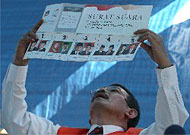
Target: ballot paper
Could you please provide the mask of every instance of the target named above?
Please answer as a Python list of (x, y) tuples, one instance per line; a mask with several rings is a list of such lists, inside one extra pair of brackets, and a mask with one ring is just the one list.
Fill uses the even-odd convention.
[(24, 58), (27, 59), (37, 58), (42, 59), (50, 59), (66, 61), (132, 61), (134, 58), (140, 46), (140, 42), (137, 41), (139, 35), (134, 35), (134, 32), (139, 29), (143, 29), (148, 27), (148, 25), (152, 9), (152, 5), (100, 5), (76, 4), (63, 3), (59, 4), (48, 5), (45, 9), (43, 16), (44, 21), (36, 33), (39, 39), (39, 41), (31, 42), (25, 54)]

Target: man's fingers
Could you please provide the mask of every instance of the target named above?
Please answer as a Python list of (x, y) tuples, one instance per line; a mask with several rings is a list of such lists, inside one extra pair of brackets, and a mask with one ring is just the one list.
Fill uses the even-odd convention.
[(20, 42), (18, 43), (22, 44), (26, 44), (27, 47), (28, 43), (36, 41), (35, 39), (30, 36), (26, 35), (20, 40)]
[(138, 35), (139, 34), (150, 33), (154, 35), (154, 36), (158, 35), (152, 31), (148, 29), (141, 29), (134, 32), (134, 34)]
[(14, 59), (14, 62), (12, 62), (16, 65), (22, 66), (23, 65), (27, 65), (28, 60), (23, 60), (23, 58), (29, 44), (32, 42), (36, 41), (38, 39), (35, 33), (36, 33), (36, 32), (39, 28), (43, 22), (42, 18), (34, 27), (31, 31), (24, 35), (20, 40), (17, 47)]
[(151, 58), (153, 60), (154, 60), (153, 56), (152, 47), (147, 45), (146, 43), (142, 42), (141, 46), (148, 54)]
[(27, 35), (25, 38), (28, 42), (37, 41), (35, 39), (30, 36)]
[(36, 32), (39, 28), (43, 22), (43, 19), (41, 19), (34, 27), (32, 30), (35, 34)]
[(152, 48), (145, 43), (143, 42), (141, 45), (141, 46), (147, 53), (153, 50), (152, 49)]
[(155, 38), (153, 34), (149, 32), (147, 32), (139, 36), (138, 41), (142, 42), (146, 40), (148, 40), (151, 44), (155, 42)]
[(33, 41), (37, 41), (38, 39), (37, 35), (32, 31), (30, 32), (28, 32), (28, 33), (23, 36), (25, 37), (22, 37), (21, 41), (26, 41), (30, 40)]
[(38, 40), (38, 38), (36, 34), (32, 31), (28, 33), (26, 34), (35, 40)]

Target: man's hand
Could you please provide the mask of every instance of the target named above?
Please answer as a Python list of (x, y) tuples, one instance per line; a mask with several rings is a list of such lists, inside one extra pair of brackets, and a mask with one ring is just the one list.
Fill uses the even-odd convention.
[[(140, 35), (138, 41), (140, 41), (142, 43), (141, 46), (149, 55), (153, 61), (154, 61), (158, 64), (158, 68), (165, 68), (171, 66), (172, 64), (169, 58), (168, 54), (166, 50), (162, 39), (161, 36), (160, 36), (153, 32), (147, 29), (140, 29), (142, 30), (138, 30), (133, 34)], [(150, 44), (150, 46), (143, 42), (146, 40), (148, 40)]]
[(24, 66), (28, 64), (28, 59), (23, 59), (23, 58), (28, 47), (31, 42), (38, 40), (38, 38), (36, 34), (35, 34), (36, 32), (39, 28), (43, 22), (43, 20), (40, 20), (31, 31), (27, 33), (22, 37), (18, 43), (18, 45), (16, 49), (16, 52), (15, 52), (13, 64), (17, 65), (18, 66)]

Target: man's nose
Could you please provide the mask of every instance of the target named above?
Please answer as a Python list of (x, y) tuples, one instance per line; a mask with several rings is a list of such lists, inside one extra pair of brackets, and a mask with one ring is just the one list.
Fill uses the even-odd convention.
[(109, 93), (109, 90), (105, 87), (103, 87), (99, 89), (99, 92), (103, 92), (106, 93), (104, 92)]

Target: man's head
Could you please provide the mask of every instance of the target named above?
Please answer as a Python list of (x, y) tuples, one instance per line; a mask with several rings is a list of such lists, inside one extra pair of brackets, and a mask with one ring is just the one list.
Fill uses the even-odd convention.
[(103, 45), (102, 44), (99, 50), (102, 51), (104, 50), (105, 46)]
[(136, 44), (132, 44), (131, 47), (132, 48), (134, 49), (138, 46)]
[(86, 47), (86, 50), (87, 52), (91, 50), (91, 46), (92, 46), (89, 42)]
[(31, 48), (34, 48), (37, 43), (37, 41), (35, 41), (31, 43)]
[(112, 51), (114, 49), (114, 45), (110, 45), (108, 51)]
[(77, 43), (77, 45), (75, 47), (75, 51), (81, 51), (83, 47), (83, 43)]
[(59, 42), (55, 42), (55, 45), (54, 43), (53, 48), (57, 49), (57, 47), (58, 49), (61, 43)]
[(65, 50), (68, 48), (69, 44), (69, 42), (64, 42), (62, 48), (63, 46), (64, 51)]
[(39, 46), (39, 48), (44, 48), (46, 44), (46, 42), (44, 41), (42, 41)]
[(131, 43), (134, 43), (135, 41), (135, 39), (133, 37), (131, 40)]
[(122, 50), (128, 49), (126, 48), (128, 47), (124, 44), (123, 46), (122, 44)]
[(90, 109), (90, 120), (91, 124), (108, 125), (117, 125), (122, 127), (125, 129), (127, 129), (131, 127), (135, 127), (137, 125), (140, 118), (140, 109), (137, 101), (130, 91), (123, 86), (119, 84), (113, 84), (109, 86), (99, 89), (94, 95), (91, 102)]

